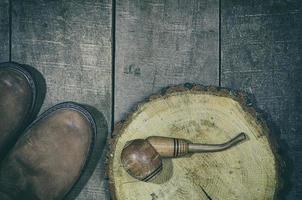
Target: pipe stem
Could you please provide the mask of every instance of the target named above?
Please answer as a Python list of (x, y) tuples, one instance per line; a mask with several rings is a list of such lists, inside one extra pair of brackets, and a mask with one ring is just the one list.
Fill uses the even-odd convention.
[(192, 143), (194, 144), (189, 144), (188, 151), (190, 153), (196, 153), (209, 152), (213, 152), (222, 151), (227, 149), (249, 138), (247, 136), (246, 134), (242, 132), (235, 137), (233, 138), (229, 141), (225, 143), (219, 144), (200, 144)]

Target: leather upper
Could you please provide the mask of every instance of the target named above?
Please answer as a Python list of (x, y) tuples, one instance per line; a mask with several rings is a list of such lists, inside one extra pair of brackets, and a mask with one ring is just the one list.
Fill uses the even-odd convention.
[(62, 199), (78, 179), (85, 164), (93, 139), (94, 132), (89, 121), (84, 114), (76, 110), (67, 108), (61, 108), (49, 113), (35, 122), (18, 141), (3, 164), (0, 171), (0, 182), (6, 182), (11, 185), (19, 191), (19, 195), (25, 196), (29, 199), (38, 199), (43, 200)]
[(24, 125), (24, 121), (26, 121), (32, 105), (33, 103), (33, 90), (30, 85), (28, 79), (20, 72), (11, 68), (2, 68), (1, 66), (0, 71), (0, 133), (0, 152), (1, 156), (5, 153), (16, 138), (20, 133), (17, 131)]

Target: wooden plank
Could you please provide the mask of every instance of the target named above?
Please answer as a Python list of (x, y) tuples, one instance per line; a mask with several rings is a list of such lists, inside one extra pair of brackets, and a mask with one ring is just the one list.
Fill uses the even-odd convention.
[(0, 1), (0, 48), (0, 62), (5, 62), (9, 61), (9, 4), (8, 0), (4, 0)]
[(126, 0), (122, 1), (117, 1), (116, 16), (116, 55), (115, 94), (115, 122), (124, 118), (126, 113), (138, 102), (142, 101), (146, 97), (164, 87), (187, 82), (192, 82), (209, 85), (218, 85), (219, 45), (219, 1), (215, 0), (193, 1), (189, 0), (179, 1), (170, 0), (166, 1), (162, 0)]
[(292, 190), (288, 188), (284, 191), (287, 199), (302, 199), (302, 166), (301, 162), (302, 156), (302, 139), (301, 135), (302, 129), (301, 123), (302, 119), (302, 81), (302, 2), (298, 0), (288, 1), (235, 1), (222, 1), (222, 31), (221, 35), (222, 47), (222, 86), (230, 87), (236, 89), (241, 89), (253, 94), (257, 101), (259, 107), (270, 115), (276, 127), (281, 133), (281, 139), (288, 144), (288, 148), (282, 146), (282, 150), (287, 151), (292, 161), (293, 171), (291, 176)]
[[(111, 123), (111, 76), (111, 34), (112, 12), (112, 4), (111, 0), (92, 0), (82, 1), (78, 0), (66, 1), (26, 0), (13, 0), (13, 9), (12, 59), (18, 62), (27, 64), (37, 68), (45, 77), (47, 85), (47, 92), (45, 101), (42, 110), (63, 101), (74, 101), (91, 105), (103, 112), (108, 122)], [(107, 195), (107, 181), (103, 179), (104, 175), (104, 158), (99, 163), (88, 183), (83, 190), (77, 199), (105, 199)]]

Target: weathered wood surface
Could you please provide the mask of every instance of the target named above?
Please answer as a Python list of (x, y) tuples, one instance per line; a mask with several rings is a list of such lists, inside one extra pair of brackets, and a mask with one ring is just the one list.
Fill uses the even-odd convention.
[[(301, 41), (301, 17), (301, 0), (262, 1), (256, 0), (248, 1), (222, 0), (221, 14), (222, 70), (221, 78), (222, 86), (245, 90), (255, 95), (261, 109), (269, 113), (282, 132), (282, 136), (287, 142), (292, 160), (293, 172), (292, 176), (293, 188), (287, 199), (302, 199), (302, 166), (299, 162), (302, 158), (301, 135), (302, 107), (301, 98), (302, 94)], [(115, 121), (121, 120), (133, 105), (161, 87), (184, 82), (192, 82), (218, 85), (218, 22), (219, 11), (218, 0), (192, 1), (152, 1), (125, 0), (117, 2), (116, 25), (116, 63), (115, 86)], [(38, 68), (46, 78), (48, 90), (43, 110), (61, 101), (73, 100), (94, 105), (105, 114), (107, 121), (111, 122), (111, 42), (111, 0), (86, 1), (74, 0), (68, 2), (39, 0), (11, 0), (13, 5), (13, 50), (12, 60), (31, 65)], [(9, 61), (9, 0), (0, 0), (0, 62)], [(97, 199), (104, 190), (98, 185), (89, 184), (85, 189), (86, 198)], [(94, 176), (95, 182), (100, 182), (99, 177)], [(98, 166), (96, 171), (100, 172), (102, 167)]]
[(1, 0), (0, 3), (0, 62), (8, 62), (9, 60), (9, 4), (8, 0)]
[[(175, 199), (208, 200), (207, 194), (212, 199), (275, 199), (279, 185), (279, 165), (278, 156), (274, 154), (275, 149), (274, 142), (270, 141), (267, 127), (253, 108), (248, 107), (242, 95), (235, 95), (227, 90), (218, 90), (211, 88), (195, 87), (191, 89), (180, 87), (170, 88), (166, 94), (152, 96), (149, 101), (138, 106), (136, 111), (129, 116), (116, 132), (109, 155), (111, 160), (109, 166), (110, 188), (112, 192), (113, 199), (118, 200), (153, 199)], [(121, 152), (127, 142), (134, 139), (144, 139), (150, 136), (156, 136), (184, 138), (196, 143), (204, 143), (209, 144), (222, 143), (231, 139), (240, 132), (245, 132), (249, 139), (225, 151), (213, 153), (203, 153), (176, 159), (164, 159), (162, 172), (153, 180), (146, 182), (139, 181), (130, 176), (121, 165)]]
[[(111, 24), (112, 10), (111, 0), (83, 0), (61, 1), (34, 0), (12, 0), (12, 60), (18, 62), (27, 64), (37, 68), (45, 76), (47, 87), (47, 92), (45, 101), (42, 110), (63, 101), (74, 101), (91, 105), (103, 112), (108, 122), (111, 122), (111, 92), (112, 88), (111, 79)], [(93, 175), (77, 199), (105, 199), (108, 194), (106, 183), (104, 179), (104, 159), (101, 159)]]
[(302, 1), (298, 0), (288, 1), (259, 1), (255, 0), (249, 1), (232, 1), (222, 1), (222, 30), (221, 34), (222, 48), (222, 86), (244, 90), (255, 95), (259, 107), (270, 115), (277, 128), (281, 130), (281, 137), (288, 145), (288, 149), (282, 145), (283, 150), (287, 151), (293, 163), (286, 166), (293, 169), (291, 178), (292, 184), (292, 189), (284, 199), (302, 199), (302, 135), (302, 100), (302, 11)]
[(122, 1), (117, 1), (116, 10), (116, 55), (115, 94), (115, 106), (114, 113), (116, 122), (124, 118), (126, 113), (138, 102), (163, 87), (188, 82), (192, 82), (210, 85), (218, 85), (218, 71), (219, 55), (218, 51), (219, 21), (219, 4), (218, 0), (188, 0), (180, 1), (170, 0), (166, 1), (162, 0), (155, 1), (145, 0), (124, 0)]

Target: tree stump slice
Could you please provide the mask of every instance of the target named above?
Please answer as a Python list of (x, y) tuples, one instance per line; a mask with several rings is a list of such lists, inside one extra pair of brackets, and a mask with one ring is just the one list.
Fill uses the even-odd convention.
[[(115, 130), (115, 136), (112, 141), (111, 149), (109, 155), (109, 171), (110, 187), (113, 199), (122, 200), (130, 200), (141, 199), (145, 200), (166, 199), (181, 200), (185, 199), (196, 200), (209, 199), (220, 200), (225, 199), (232, 200), (239, 199), (250, 200), (274, 199), (279, 187), (278, 161), (273, 144), (268, 136), (269, 131), (265, 123), (260, 119), (254, 109), (247, 105), (243, 93), (234, 93), (228, 90), (209, 87), (194, 86), (189, 88), (178, 86), (169, 89), (163, 94), (151, 96), (146, 102), (139, 104), (135, 112), (131, 113), (123, 123), (119, 124)], [(140, 138), (144, 139), (150, 136), (161, 136), (187, 139), (195, 143), (222, 143), (231, 139), (241, 132), (245, 132), (248, 136), (248, 140), (222, 152), (195, 154), (189, 157), (164, 160), (162, 173), (153, 181), (145, 183), (132, 178), (122, 167), (120, 155), (124, 146), (127, 141)]]

